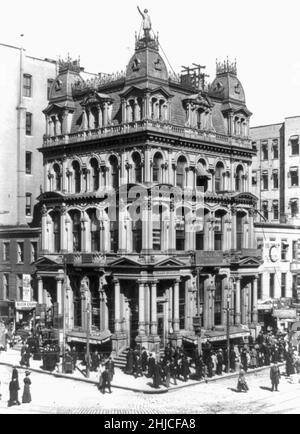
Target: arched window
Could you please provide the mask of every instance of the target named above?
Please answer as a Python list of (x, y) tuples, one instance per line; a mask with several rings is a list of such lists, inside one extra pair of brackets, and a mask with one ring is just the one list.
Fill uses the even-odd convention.
[(181, 156), (180, 156), (177, 162), (176, 177), (176, 185), (179, 187), (184, 188), (185, 186), (185, 169), (187, 165), (187, 161), (185, 157)]
[(243, 247), (243, 236), (244, 222), (245, 214), (240, 212), (238, 212), (236, 218), (236, 246), (237, 250), (241, 250)]
[(206, 167), (206, 163), (205, 160), (201, 159), (200, 159), (196, 167), (196, 187), (198, 187), (202, 190), (200, 191), (206, 192), (208, 188), (208, 175)]
[(219, 251), (223, 250), (224, 229), (224, 223), (223, 225), (225, 212), (220, 210), (216, 211), (215, 215), (214, 232), (214, 250), (218, 250)]
[(134, 173), (135, 182), (137, 183), (141, 183), (142, 181), (142, 172), (141, 157), (139, 153), (138, 152), (134, 152), (132, 156)]
[(153, 161), (153, 182), (162, 182), (162, 170), (163, 158), (161, 154), (160, 153), (156, 153), (154, 156)]
[(51, 215), (52, 220), (53, 224), (53, 244), (54, 252), (59, 252), (60, 250), (60, 229), (61, 231), (60, 224), (60, 217), (59, 213), (55, 212), (54, 211)]
[[(196, 212), (195, 234), (196, 240), (196, 250), (205, 250), (205, 228), (207, 219), (209, 216), (209, 211), (206, 209), (202, 210), (204, 209), (201, 206)], [(204, 214), (203, 216), (203, 212), (204, 210)]]
[(116, 190), (119, 186), (119, 181), (118, 164), (118, 160), (116, 156), (112, 155), (111, 157), (110, 155), (109, 161), (111, 173), (111, 187), (115, 188)]
[(216, 167), (215, 174), (215, 191), (218, 192), (223, 190), (223, 179), (224, 167), (222, 163), (220, 162), (218, 162)]
[(80, 193), (81, 189), (81, 173), (80, 166), (78, 162), (79, 161), (73, 161), (72, 165), (73, 169), (74, 177), (74, 187), (75, 193)]
[(97, 217), (95, 208), (87, 211), (88, 214), (90, 219), (90, 231), (91, 247), (91, 251), (93, 252), (97, 251), (96, 252), (100, 251), (100, 223)]
[(240, 165), (239, 165), (236, 170), (236, 176), (235, 180), (236, 180), (235, 184), (235, 188), (237, 192), (243, 192), (243, 167)]
[(89, 125), (91, 129), (95, 129), (99, 127), (99, 117), (98, 113), (99, 113), (97, 108), (96, 107), (92, 107), (90, 111), (90, 115), (89, 117), (90, 121), (90, 125)]
[(74, 252), (81, 251), (81, 219), (80, 212), (76, 210), (74, 211), (70, 211), (70, 215), (72, 222), (72, 226), (73, 244), (73, 250)]
[(93, 191), (97, 191), (99, 187), (99, 167), (98, 162), (95, 157), (90, 161), (91, 168), (92, 182), (92, 187)]
[(58, 164), (54, 164), (53, 168), (54, 174), (54, 190), (56, 191), (60, 191), (61, 189), (61, 172), (60, 168)]

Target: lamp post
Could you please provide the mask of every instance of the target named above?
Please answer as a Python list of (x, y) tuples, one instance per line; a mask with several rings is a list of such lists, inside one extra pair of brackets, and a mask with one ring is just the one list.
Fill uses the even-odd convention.
[(227, 371), (229, 374), (230, 370), (230, 318), (229, 320), (230, 312), (230, 291), (228, 288), (227, 297), (226, 316), (227, 328), (226, 326), (227, 342)]
[(86, 347), (86, 377), (89, 378), (90, 374), (90, 340), (89, 342), (90, 336), (90, 303), (88, 303), (87, 306), (86, 310), (87, 318), (87, 323), (86, 338), (87, 342)]

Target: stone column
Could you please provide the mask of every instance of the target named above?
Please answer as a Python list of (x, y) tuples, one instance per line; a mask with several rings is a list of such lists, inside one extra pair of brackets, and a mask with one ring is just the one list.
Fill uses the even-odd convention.
[(170, 207), (170, 212), (169, 231), (168, 237), (169, 241), (169, 250), (171, 251), (175, 251), (176, 249), (176, 237), (175, 218), (175, 211), (174, 200), (171, 200)]
[(177, 278), (174, 284), (174, 310), (173, 327), (174, 333), (178, 333), (180, 329), (179, 316), (179, 284), (180, 280), (178, 279)]
[(149, 284), (145, 284), (145, 332), (148, 337), (151, 331), (151, 324), (150, 326), (151, 320), (150, 312), (151, 310), (151, 303), (150, 288), (150, 284), (148, 283)]
[(232, 216), (231, 221), (232, 219), (231, 228), (231, 249), (236, 249), (236, 209), (234, 208), (232, 208), (231, 211)]
[(246, 324), (247, 320), (248, 300), (247, 287), (247, 286), (243, 286), (241, 290), (241, 297), (242, 301), (241, 306), (241, 322), (242, 324)]
[(151, 182), (151, 178), (152, 178), (151, 174), (150, 161), (150, 154), (151, 152), (149, 148), (146, 148), (144, 152), (145, 152), (144, 161), (145, 162), (144, 167), (144, 182), (147, 183), (147, 182)]
[(118, 279), (115, 279), (114, 282), (114, 296), (115, 314), (115, 331), (116, 333), (120, 331), (120, 283)]
[(241, 287), (240, 282), (241, 284), (240, 277), (236, 277), (235, 282), (236, 280), (236, 297), (235, 316), (235, 321), (236, 325), (239, 325), (241, 322)]
[(252, 284), (250, 283), (247, 285), (248, 289), (248, 322), (249, 324), (252, 323)]
[(222, 296), (221, 315), (221, 323), (222, 325), (226, 325), (226, 318), (227, 312), (226, 314), (227, 302), (227, 298), (229, 289), (228, 284), (228, 278), (226, 277), (225, 276), (222, 280)]
[(44, 299), (43, 284), (43, 280), (41, 276), (37, 276), (38, 284), (38, 302), (39, 304), (43, 304), (44, 303)]
[(215, 325), (215, 289), (214, 282), (212, 282), (208, 289), (209, 291), (209, 295), (210, 313), (210, 328), (213, 328)]
[(248, 234), (248, 247), (250, 248), (254, 248), (255, 241), (254, 232), (254, 212), (251, 208), (251, 210), (249, 210), (249, 215), (248, 220), (249, 224), (248, 229), (249, 227)]
[(157, 335), (157, 284), (156, 282), (152, 282), (151, 285), (151, 334), (153, 335)]
[(169, 311), (168, 320), (169, 324), (169, 328), (168, 329), (170, 334), (171, 334), (173, 330), (173, 325), (172, 327), (173, 321), (173, 287), (171, 286), (168, 291), (169, 299), (168, 305)]
[(257, 300), (257, 277), (256, 275), (253, 279), (252, 285), (253, 291), (253, 317), (252, 319), (254, 324), (256, 324), (258, 320)]
[(56, 280), (56, 288), (57, 296), (58, 310), (58, 314), (60, 315), (62, 314), (63, 302), (63, 290), (62, 286), (63, 284), (63, 280), (61, 277), (57, 277)]
[(47, 219), (48, 215), (47, 213), (47, 209), (45, 205), (43, 205), (42, 210), (42, 251), (45, 253), (49, 252), (49, 245), (48, 228)]
[(123, 97), (121, 100), (122, 112), (122, 123), (126, 123), (127, 122), (126, 111), (126, 101)]
[(139, 315), (138, 332), (140, 336), (143, 335), (145, 335), (145, 285), (143, 282), (139, 282)]

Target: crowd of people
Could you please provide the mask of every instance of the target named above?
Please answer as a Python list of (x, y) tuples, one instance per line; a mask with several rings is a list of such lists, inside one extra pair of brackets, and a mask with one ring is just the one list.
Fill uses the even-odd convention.
[(243, 377), (248, 370), (270, 365), (275, 363), (286, 362), (286, 376), (294, 374), (295, 372), (300, 373), (300, 358), (297, 351), (288, 342), (281, 334), (277, 335), (271, 332), (264, 333), (260, 332), (255, 340), (249, 335), (248, 343), (244, 343), (240, 345), (231, 345), (228, 356), (226, 347), (214, 348), (212, 344), (208, 341), (202, 345), (202, 351), (200, 355), (197, 348), (188, 353), (181, 347), (176, 348), (169, 346), (166, 347), (163, 356), (147, 351), (145, 347), (134, 349), (128, 349), (125, 372), (132, 375), (136, 378), (140, 376), (145, 376), (153, 379), (153, 387), (158, 388), (162, 383), (168, 388), (172, 382), (175, 386), (178, 380), (185, 382), (189, 379), (202, 380), (222, 375), (226, 372), (237, 372), (241, 373), (241, 379), (240, 384), (243, 384)]

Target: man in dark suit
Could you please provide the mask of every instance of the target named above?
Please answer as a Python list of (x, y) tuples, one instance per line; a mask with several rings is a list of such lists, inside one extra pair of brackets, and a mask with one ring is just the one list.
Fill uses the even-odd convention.
[(103, 394), (105, 393), (105, 389), (108, 388), (110, 394), (111, 392), (112, 394), (111, 389), (111, 383), (110, 374), (108, 370), (107, 365), (101, 375), (102, 378), (101, 383), (101, 387), (100, 389)]
[(280, 370), (277, 364), (277, 362), (276, 361), (272, 367), (271, 365), (270, 372), (270, 377), (272, 385), (272, 392), (274, 391), (274, 387), (275, 387), (275, 391), (278, 391), (278, 387), (280, 379)]
[(114, 360), (113, 362), (112, 357), (109, 357), (108, 361), (106, 363), (106, 367), (109, 373), (110, 379), (111, 382), (113, 379), (113, 377), (115, 373), (114, 364)]
[(155, 363), (155, 359), (152, 354), (151, 352), (148, 362), (148, 377), (151, 378), (153, 376)]

